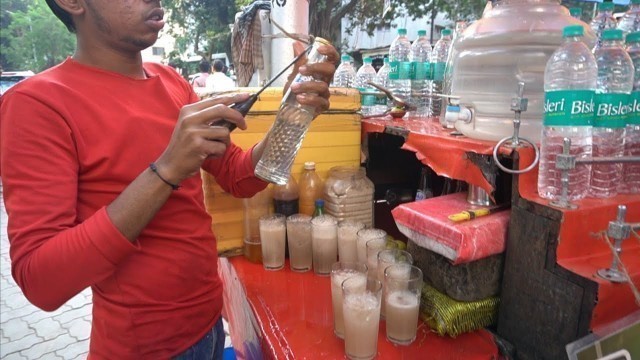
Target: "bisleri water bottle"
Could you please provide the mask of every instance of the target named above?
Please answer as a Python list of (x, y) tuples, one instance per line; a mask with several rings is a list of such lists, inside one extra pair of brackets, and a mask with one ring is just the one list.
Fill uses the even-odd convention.
[[(582, 41), (584, 30), (581, 25), (566, 26), (563, 31), (564, 43), (552, 55), (546, 65), (544, 76), (544, 87), (545, 93), (543, 126), (541, 140), (538, 186), (539, 197), (555, 200), (561, 195), (561, 171), (556, 168), (556, 156), (562, 153), (564, 138), (569, 138), (571, 142), (570, 153), (578, 158), (590, 157), (592, 153), (592, 125), (594, 114), (594, 93), (597, 83), (597, 67), (595, 59), (590, 50)], [(587, 195), (590, 179), (591, 165), (579, 164), (569, 172), (569, 200), (583, 199)]]

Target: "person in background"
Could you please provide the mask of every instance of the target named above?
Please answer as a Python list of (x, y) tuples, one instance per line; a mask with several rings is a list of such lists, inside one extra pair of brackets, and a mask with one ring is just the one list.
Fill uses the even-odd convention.
[(210, 75), (211, 69), (211, 65), (208, 61), (203, 59), (198, 65), (199, 71), (199, 73), (194, 77), (193, 82), (193, 87), (196, 88), (205, 88), (206, 86), (206, 80)]
[(208, 91), (218, 92), (222, 91), (226, 91), (235, 88), (235, 84), (233, 80), (227, 76), (224, 72), (224, 63), (220, 60), (215, 60), (213, 64), (213, 71), (212, 75), (207, 78), (206, 83), (206, 87)]
[[(223, 285), (217, 267), (216, 239), (211, 229), (211, 219), (204, 206), (200, 170), (210, 172), (224, 190), (238, 197), (250, 197), (268, 185), (254, 176), (254, 169), (264, 150), (264, 139), (245, 152), (231, 141), (228, 129), (214, 124), (223, 118), (246, 130), (245, 118), (229, 105), (248, 99), (249, 93), (218, 96), (199, 101), (191, 85), (169, 66), (142, 62), (141, 51), (155, 44), (165, 16), (159, 0), (133, 1), (91, 0), (45, 0), (53, 12), (76, 36), (76, 51), (67, 60), (12, 87), (0, 99), (0, 170), (7, 213), (12, 275), (28, 300), (45, 311), (53, 311), (89, 286), (93, 292), (92, 325), (88, 359), (222, 359), (224, 336), (221, 318)], [(297, 63), (295, 71), (319, 80), (292, 84), (291, 89), (301, 104), (325, 110), (329, 107), (329, 85), (339, 56), (332, 46), (324, 46), (319, 49), (330, 61), (314, 64)], [(295, 53), (303, 52), (304, 46), (294, 44)]]

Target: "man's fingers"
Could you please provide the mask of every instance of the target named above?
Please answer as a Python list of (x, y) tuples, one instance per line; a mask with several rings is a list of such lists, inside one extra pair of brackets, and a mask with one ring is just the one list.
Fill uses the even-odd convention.
[(315, 79), (330, 83), (333, 77), (336, 68), (334, 64), (329, 62), (318, 62), (320, 63), (306, 64), (299, 69), (299, 71), (302, 75), (313, 76)]
[(329, 87), (326, 82), (318, 81), (309, 81), (293, 84), (291, 87), (292, 92), (296, 94), (311, 93), (317, 94), (324, 97), (328, 98), (330, 96)]
[(296, 100), (302, 105), (307, 105), (315, 108), (317, 113), (321, 113), (329, 109), (329, 102), (327, 98), (311, 93), (304, 93), (296, 95)]
[(323, 45), (318, 48), (318, 52), (321, 54), (325, 55), (327, 57), (327, 61), (336, 65), (340, 62), (340, 58), (339, 55), (334, 47), (329, 45)]
[(194, 111), (198, 111), (215, 106), (220, 104), (225, 105), (229, 105), (247, 100), (251, 95), (248, 93), (237, 93), (233, 94), (228, 94), (216, 96), (211, 97), (189, 105)]
[(218, 104), (210, 107), (205, 108), (190, 115), (187, 121), (196, 124), (205, 125), (210, 126), (221, 120), (226, 120), (235, 124), (241, 129), (245, 130), (247, 127), (243, 115), (236, 110), (232, 109), (225, 105)]

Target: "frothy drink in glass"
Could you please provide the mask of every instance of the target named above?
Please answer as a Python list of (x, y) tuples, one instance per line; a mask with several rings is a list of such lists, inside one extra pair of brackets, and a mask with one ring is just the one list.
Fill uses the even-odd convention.
[(387, 336), (390, 341), (399, 344), (409, 344), (415, 339), (417, 331), (417, 326), (419, 314), (419, 299), (414, 292), (399, 290), (390, 292), (386, 295), (386, 318)]
[(313, 266), (315, 274), (320, 275), (330, 275), (332, 264), (336, 262), (338, 254), (337, 243), (337, 221), (332, 215), (321, 215), (312, 219), (312, 242)]
[(366, 282), (366, 265), (362, 264), (344, 262), (340, 261), (333, 264), (331, 274), (331, 284), (332, 300), (334, 319), (334, 332), (337, 337), (344, 338), (343, 300), (342, 289), (341, 287), (343, 282), (348, 278), (355, 277), (360, 277), (365, 284)]
[(367, 263), (367, 258), (366, 245), (367, 241), (378, 238), (386, 238), (387, 233), (383, 230), (374, 228), (369, 228), (357, 231), (357, 250), (358, 262), (365, 264)]
[(402, 345), (407, 345), (413, 342), (416, 337), (419, 315), (420, 300), (423, 277), (422, 271), (418, 267), (405, 263), (397, 263), (388, 267), (385, 271), (385, 276), (384, 285), (385, 289), (386, 327), (386, 336), (388, 340), (395, 344)]
[(345, 280), (342, 285), (343, 291), (343, 304), (345, 352), (349, 359), (373, 359), (377, 353), (377, 347), (380, 312), (381, 284), (378, 280), (372, 279), (367, 280), (357, 277), (352, 277)]
[(397, 243), (393, 242), (387, 242), (386, 238), (375, 238), (366, 242), (367, 266), (369, 270), (368, 274), (375, 279), (379, 278), (378, 277), (378, 253), (386, 249), (393, 249), (397, 248)]
[(357, 253), (357, 232), (364, 228), (365, 224), (361, 222), (352, 220), (343, 220), (338, 225), (338, 248), (339, 260), (342, 262), (358, 262)]
[(271, 215), (266, 215), (260, 218), (260, 231), (262, 251), (262, 259), (264, 268), (268, 270), (279, 270), (284, 266), (285, 258), (285, 245), (286, 233), (285, 216), (280, 214), (273, 214)]
[(303, 214), (296, 214), (288, 217), (287, 220), (287, 234), (289, 251), (290, 267), (292, 271), (301, 272), (311, 270), (312, 266), (312, 251), (311, 228), (311, 216)]
[[(386, 291), (384, 279), (385, 277), (385, 270), (391, 265), (398, 263), (405, 263), (410, 265), (414, 262), (410, 253), (404, 250), (396, 249), (386, 249), (379, 252), (377, 256), (377, 279), (383, 283), (383, 292), (381, 310), (381, 316), (384, 318), (386, 315), (386, 309), (385, 304), (386, 300)], [(407, 269), (406, 275), (408, 278), (409, 274)]]

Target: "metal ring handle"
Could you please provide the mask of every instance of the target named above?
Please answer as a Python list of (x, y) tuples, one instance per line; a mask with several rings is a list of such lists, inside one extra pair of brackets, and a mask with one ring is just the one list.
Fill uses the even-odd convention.
[(539, 149), (534, 143), (527, 139), (521, 137), (517, 139), (531, 145), (535, 152), (535, 157), (532, 163), (526, 168), (521, 170), (517, 170), (509, 169), (503, 166), (498, 158), (498, 150), (502, 145), (508, 141), (514, 139), (511, 137), (505, 137), (498, 142), (495, 146), (493, 150), (493, 158), (499, 168), (503, 171), (510, 174), (522, 174), (530, 171), (538, 164), (540, 157)]

